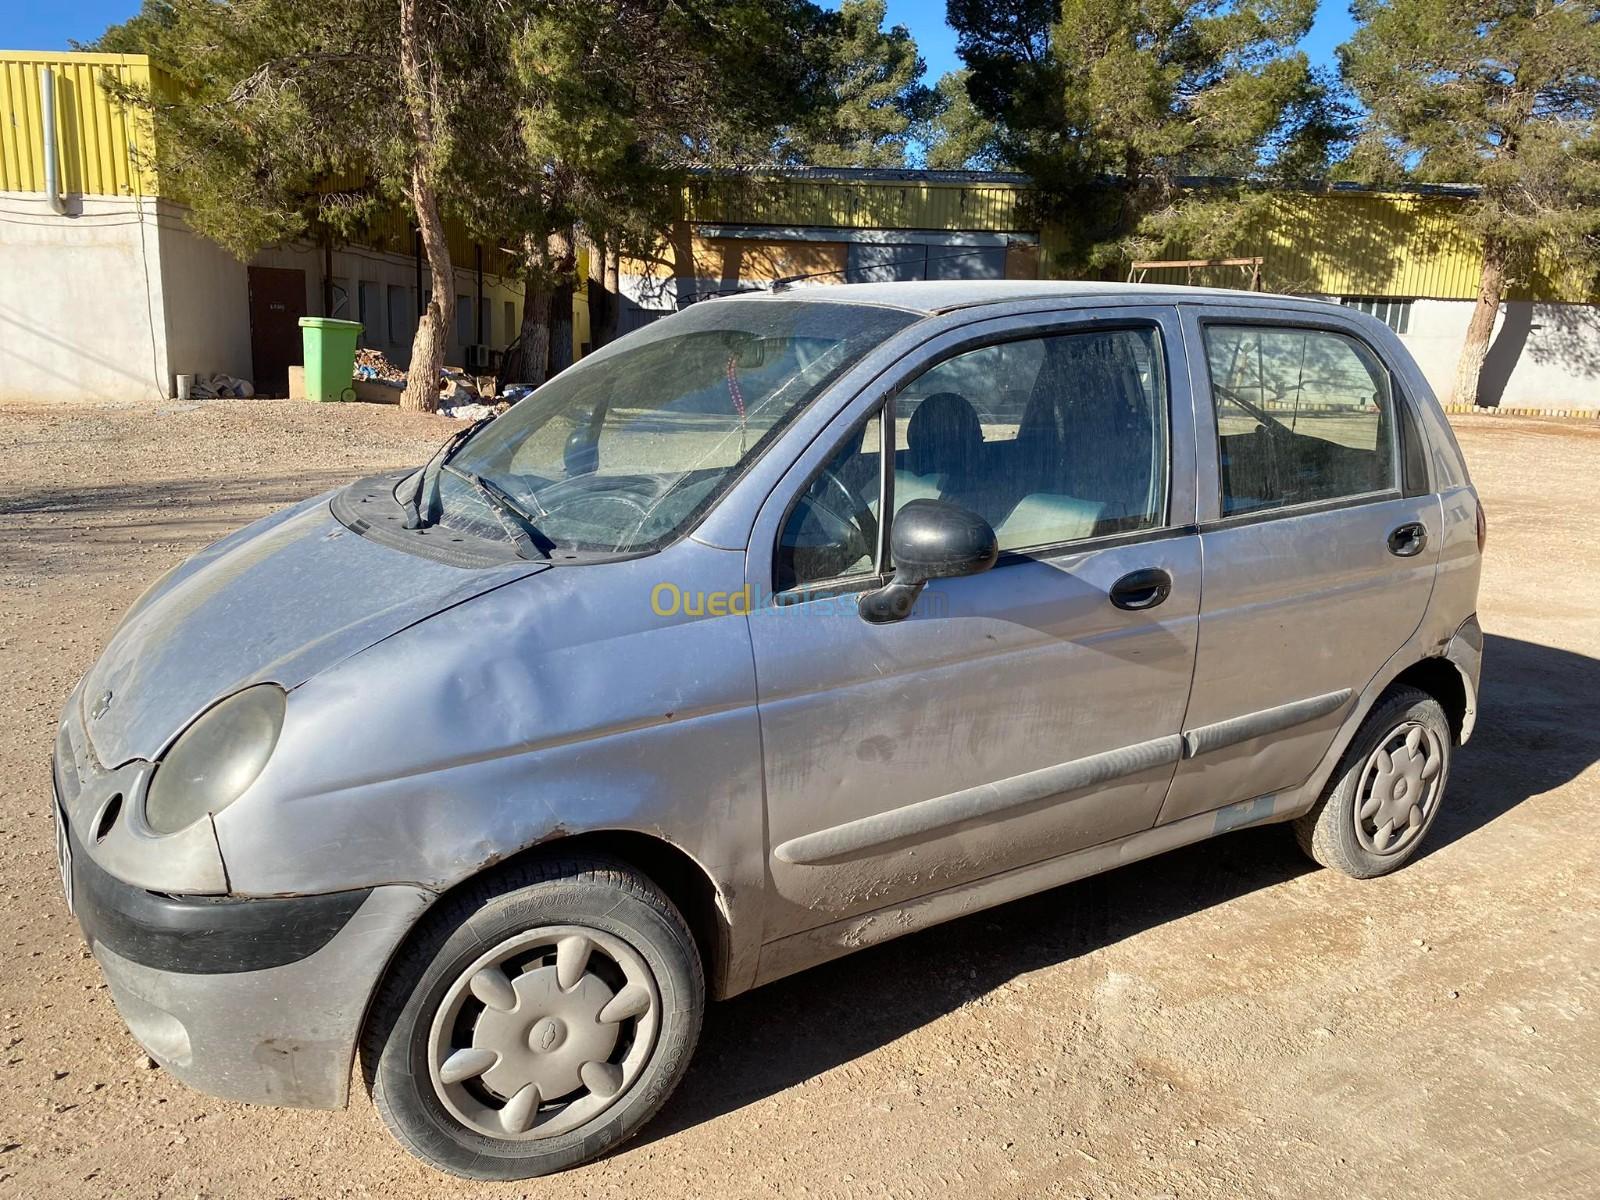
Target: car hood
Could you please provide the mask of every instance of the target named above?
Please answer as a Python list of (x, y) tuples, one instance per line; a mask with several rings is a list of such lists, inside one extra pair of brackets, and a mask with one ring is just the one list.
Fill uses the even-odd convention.
[(255, 523), (207, 548), (162, 578), (130, 609), (80, 689), (84, 718), (97, 759), (109, 766), (157, 755), (200, 711), (247, 685), (271, 681), (291, 689), (320, 671), (440, 611), (545, 567), (534, 562), (471, 570), (427, 559), (365, 539), (333, 518), (327, 496), (320, 496)]

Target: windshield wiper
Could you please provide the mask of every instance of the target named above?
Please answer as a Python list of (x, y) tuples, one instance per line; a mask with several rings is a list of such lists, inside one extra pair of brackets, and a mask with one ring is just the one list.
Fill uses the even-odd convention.
[(494, 419), (494, 414), (482, 418), (456, 431), (427, 462), (419, 476), (417, 484), (406, 501), (407, 515), (406, 529), (414, 529), (430, 523), (424, 505), (426, 498), (430, 496), (436, 483), (439, 471), (471, 436)]
[(555, 544), (539, 531), (535, 517), (499, 485), (474, 473), (452, 465), (447, 460), (440, 463), (440, 469), (462, 480), (475, 490), (495, 514), (497, 520), (517, 548), (520, 557), (531, 558), (536, 556), (548, 559)]

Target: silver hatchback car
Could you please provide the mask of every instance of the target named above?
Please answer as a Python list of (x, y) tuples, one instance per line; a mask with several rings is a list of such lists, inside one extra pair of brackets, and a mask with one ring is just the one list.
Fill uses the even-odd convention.
[(706, 1004), (862, 947), (1235, 828), (1286, 821), (1315, 860), (1363, 878), (1390, 872), (1415, 854), (1442, 802), (1452, 750), (1473, 731), (1482, 643), (1475, 611), (1485, 520), (1453, 436), (1421, 373), (1385, 325), (1334, 304), (1255, 294), (1108, 285), (949, 283), (835, 287), (703, 302), (607, 346), (411, 472), (363, 480), (260, 521), (181, 564), (136, 603), (66, 705), (55, 752), (59, 852), (69, 900), (133, 1035), (173, 1074), (217, 1096), (285, 1105), (342, 1106), (357, 1051), (380, 1112), (403, 1145), (444, 1170), (485, 1180), (527, 1177), (592, 1159), (640, 1128), (685, 1073)]

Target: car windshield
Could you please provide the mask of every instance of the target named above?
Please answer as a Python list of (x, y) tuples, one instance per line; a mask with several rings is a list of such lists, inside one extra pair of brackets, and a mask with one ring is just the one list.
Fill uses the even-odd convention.
[(619, 554), (652, 550), (680, 536), (808, 403), (872, 347), (917, 318), (911, 313), (884, 307), (835, 302), (730, 299), (704, 302), (631, 334), (562, 373), (470, 437), (438, 472), (423, 508), (441, 525), (496, 540), (528, 533), (540, 548)]

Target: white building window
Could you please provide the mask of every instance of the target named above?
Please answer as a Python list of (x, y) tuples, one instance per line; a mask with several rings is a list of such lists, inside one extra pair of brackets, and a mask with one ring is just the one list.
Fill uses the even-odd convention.
[(1374, 297), (1346, 296), (1341, 298), (1341, 304), (1376, 317), (1398, 334), (1406, 334), (1409, 330), (1412, 300)]
[(410, 289), (401, 286), (389, 285), (387, 289), (388, 325), (388, 340), (391, 345), (402, 345), (413, 336), (415, 319), (414, 304)]
[(374, 345), (386, 340), (384, 314), (381, 309), (380, 286), (377, 282), (363, 280), (358, 283), (358, 312), (357, 319), (364, 325), (363, 338), (366, 345)]

